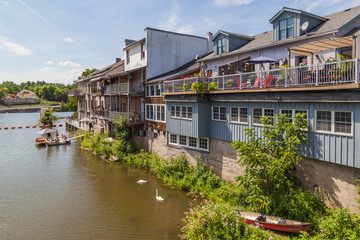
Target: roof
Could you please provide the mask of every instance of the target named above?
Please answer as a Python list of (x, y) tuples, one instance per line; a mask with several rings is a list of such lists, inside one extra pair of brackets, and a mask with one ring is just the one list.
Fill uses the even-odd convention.
[(219, 30), (212, 38), (211, 40), (214, 41), (212, 40), (216, 39), (219, 34), (223, 34), (224, 35), (233, 37), (247, 40), (253, 40), (254, 38), (254, 36), (250, 36), (236, 33), (229, 32), (227, 31)]
[(103, 68), (92, 73), (84, 78), (83, 78), (79, 81), (85, 81), (90, 80), (96, 78), (98, 78), (98, 80), (102, 78), (107, 77), (107, 73), (111, 72), (111, 71), (120, 66), (124, 64), (124, 60), (121, 60), (114, 63)]
[[(158, 83), (162, 82), (166, 80), (179, 78), (180, 76), (185, 75), (191, 73), (200, 69), (200, 65), (199, 61), (201, 61), (201, 56), (199, 60), (194, 59), (181, 66), (178, 68), (168, 72), (154, 77), (145, 82), (145, 84), (149, 84)], [(206, 56), (212, 53), (212, 51), (203, 55), (202, 57)]]
[(323, 17), (329, 20), (309, 30), (307, 34), (297, 37), (274, 42), (273, 39), (273, 30), (263, 33), (255, 35), (255, 39), (249, 42), (236, 50), (218, 55), (210, 55), (204, 58), (204, 61), (208, 60), (212, 60), (225, 57), (262, 49), (266, 48), (279, 46), (284, 45), (290, 43), (294, 43), (298, 42), (302, 44), (315, 38), (322, 36), (326, 36), (330, 35), (335, 34), (344, 26), (355, 19), (359, 18), (360, 12), (360, 6), (354, 8), (343, 10)]
[[(127, 43), (129, 44), (127, 45), (122, 49), (127, 50), (131, 48), (140, 44), (145, 43), (146, 39), (144, 38), (141, 39), (136, 41), (134, 40), (129, 40), (131, 41)], [(127, 44), (126, 41), (125, 44)]]
[(323, 17), (307, 12), (302, 10), (296, 9), (285, 7), (284, 7), (268, 21), (271, 23), (272, 23), (284, 12), (290, 12), (297, 13), (302, 15), (306, 15), (313, 18), (317, 19), (321, 21), (326, 21), (327, 19)]

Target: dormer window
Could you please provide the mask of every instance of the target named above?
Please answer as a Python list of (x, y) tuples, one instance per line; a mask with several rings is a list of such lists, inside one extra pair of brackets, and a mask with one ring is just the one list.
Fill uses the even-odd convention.
[(291, 16), (291, 18), (284, 19), (279, 21), (279, 40), (281, 40), (294, 37), (294, 20)]
[(226, 39), (224, 38), (220, 38), (222, 39), (218, 39), (217, 42), (217, 53), (218, 55), (224, 53), (226, 48)]

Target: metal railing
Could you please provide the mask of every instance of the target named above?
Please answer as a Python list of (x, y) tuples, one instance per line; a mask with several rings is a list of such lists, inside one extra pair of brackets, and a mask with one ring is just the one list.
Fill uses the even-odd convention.
[(129, 89), (128, 87), (128, 83), (119, 83), (121, 84), (109, 85), (104, 87), (104, 93), (107, 94), (125, 93), (127, 93)]
[(254, 72), (250, 72), (214, 77), (197, 77), (184, 79), (170, 80), (164, 81), (164, 92), (178, 92), (191, 91), (191, 87), (194, 82), (199, 83), (204, 83), (206, 90), (224, 90), (247, 89), (265, 88), (284, 87), (302, 87), (324, 85), (331, 85), (347, 83), (359, 83), (359, 59), (353, 59), (355, 60), (342, 61), (338, 61), (320, 64), (277, 69)]

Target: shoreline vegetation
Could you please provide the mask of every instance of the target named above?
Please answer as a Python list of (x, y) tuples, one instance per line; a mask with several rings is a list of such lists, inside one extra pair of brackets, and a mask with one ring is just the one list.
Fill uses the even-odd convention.
[[(288, 188), (288, 192), (282, 192), (280, 196), (276, 195), (278, 202), (274, 203), (272, 199), (272, 195), (255, 198), (251, 195), (251, 183), (244, 184), (240, 181), (234, 182), (227, 182), (221, 179), (205, 166), (201, 158), (196, 156), (197, 166), (190, 166), (184, 154), (168, 160), (162, 159), (155, 155), (143, 151), (136, 151), (135, 143), (131, 139), (131, 133), (126, 125), (126, 120), (120, 118), (116, 125), (116, 140), (107, 135), (87, 132), (85, 136), (80, 139), (81, 148), (91, 151), (105, 160), (117, 161), (113, 164), (125, 164), (129, 166), (142, 168), (153, 174), (170, 187), (185, 191), (194, 196), (183, 221), (184, 225), (181, 229), (180, 239), (262, 239), (266, 240), (287, 239), (360, 239), (360, 214), (350, 214), (348, 209), (344, 208), (330, 209), (325, 206), (324, 197), (319, 193), (312, 193), (299, 186)], [(279, 234), (254, 226), (249, 225), (242, 221), (239, 215), (235, 210), (243, 210), (260, 212), (289, 219), (311, 223), (310, 231), (297, 234)], [(269, 123), (269, 119), (264, 119), (264, 124), (270, 124), (273, 128), (269, 127), (269, 131), (276, 129), (277, 121)], [(267, 201), (267, 209), (255, 205), (258, 201)], [(239, 151), (239, 147), (247, 148), (236, 142), (232, 145)], [(281, 125), (286, 124), (286, 119), (282, 118), (279, 123)], [(275, 193), (281, 191), (275, 187)], [(256, 188), (257, 182), (252, 187)], [(300, 124), (301, 130), (304, 127)], [(285, 181), (281, 184), (289, 183)]]

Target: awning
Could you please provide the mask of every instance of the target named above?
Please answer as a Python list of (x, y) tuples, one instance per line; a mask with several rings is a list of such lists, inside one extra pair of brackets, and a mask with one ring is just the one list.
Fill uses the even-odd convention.
[(328, 39), (314, 42), (308, 43), (295, 47), (293, 47), (288, 49), (291, 53), (303, 55), (307, 56), (311, 56), (312, 54), (324, 51), (331, 49), (341, 48), (346, 47), (353, 46), (354, 43), (353, 36), (347, 36), (347, 37)]

